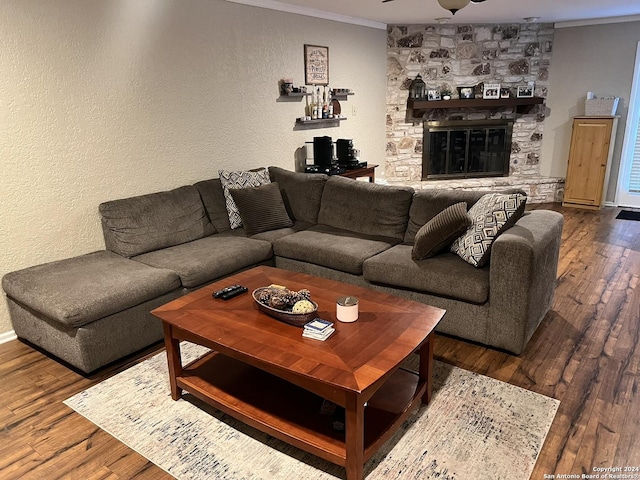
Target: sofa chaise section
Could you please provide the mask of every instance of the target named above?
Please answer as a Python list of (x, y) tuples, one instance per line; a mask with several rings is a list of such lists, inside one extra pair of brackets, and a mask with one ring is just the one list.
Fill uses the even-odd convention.
[(149, 314), (150, 310), (183, 294), (178, 275), (170, 270), (154, 268), (128, 259), (109, 251), (99, 251), (93, 253), (36, 266), (6, 274), (2, 279), (15, 331), (17, 335), (87, 373), (156, 342), (162, 338), (162, 330), (158, 321)]

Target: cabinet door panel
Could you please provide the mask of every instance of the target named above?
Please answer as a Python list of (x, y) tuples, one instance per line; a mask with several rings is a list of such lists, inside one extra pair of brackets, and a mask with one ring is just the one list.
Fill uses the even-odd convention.
[(565, 189), (565, 202), (569, 202), (586, 205), (599, 206), (601, 202), (604, 180), (608, 158), (612, 123), (612, 119), (576, 119), (574, 122)]

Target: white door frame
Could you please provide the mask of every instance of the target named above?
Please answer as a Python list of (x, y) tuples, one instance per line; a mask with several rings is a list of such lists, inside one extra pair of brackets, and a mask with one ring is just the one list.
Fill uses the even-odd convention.
[(635, 146), (640, 121), (640, 42), (638, 42), (636, 53), (632, 87), (621, 157), (621, 162), (618, 177), (615, 202), (618, 206), (622, 206), (640, 208), (640, 194), (633, 194), (629, 193), (629, 179)]

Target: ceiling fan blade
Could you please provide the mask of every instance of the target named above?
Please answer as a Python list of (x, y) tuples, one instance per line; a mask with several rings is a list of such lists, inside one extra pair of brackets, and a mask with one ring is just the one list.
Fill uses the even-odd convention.
[(390, 2), (395, 0), (382, 0), (382, 3), (385, 3)]

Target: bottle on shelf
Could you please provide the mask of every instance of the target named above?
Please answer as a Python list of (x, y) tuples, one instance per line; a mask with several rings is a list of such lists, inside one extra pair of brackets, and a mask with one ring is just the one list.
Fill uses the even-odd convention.
[(319, 104), (319, 89), (318, 87), (317, 92), (314, 92), (312, 103), (312, 119), (319, 119), (318, 115), (319, 109), (318, 110)]
[(326, 91), (326, 86), (323, 91), (322, 111), (322, 118), (324, 119), (328, 119), (328, 107)]
[(305, 96), (305, 100), (306, 104), (305, 109), (305, 113), (304, 115), (306, 120), (310, 119), (312, 115), (310, 102), (309, 101), (309, 97), (307, 96)]
[(316, 104), (317, 114), (317, 118), (320, 119), (322, 118), (322, 104), (320, 88), (318, 86), (317, 91), (317, 100)]
[(333, 105), (331, 95), (332, 92), (330, 88), (329, 89), (327, 101), (328, 103), (328, 118), (332, 119), (334, 118)]

